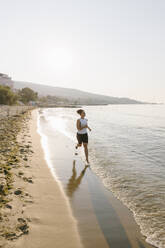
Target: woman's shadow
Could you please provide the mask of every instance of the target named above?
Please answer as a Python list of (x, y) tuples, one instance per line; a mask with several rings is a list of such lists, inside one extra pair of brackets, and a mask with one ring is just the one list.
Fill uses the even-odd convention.
[(78, 177), (77, 176), (77, 172), (75, 166), (75, 159), (73, 162), (72, 175), (68, 181), (66, 188), (66, 192), (69, 197), (71, 198), (73, 195), (73, 194), (78, 188), (81, 182), (86, 170), (89, 166), (86, 165), (84, 169), (83, 169)]

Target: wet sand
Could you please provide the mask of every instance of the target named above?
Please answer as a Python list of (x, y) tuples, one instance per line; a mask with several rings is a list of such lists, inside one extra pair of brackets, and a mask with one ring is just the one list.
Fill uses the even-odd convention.
[(54, 134), (50, 134), (48, 130), (46, 135), (52, 135), (52, 144), (50, 138), (49, 145), (50, 154), (55, 154), (51, 156), (51, 164), (55, 169), (56, 174), (61, 182), (72, 207), (74, 215), (78, 222), (78, 228), (84, 248), (90, 248), (94, 247), (98, 248), (102, 247), (119, 248), (117, 247), (126, 248), (144, 248), (142, 247), (151, 248), (155, 246), (153, 246), (145, 242), (145, 237), (141, 235), (139, 227), (136, 223), (130, 210), (126, 207), (116, 198), (114, 196), (112, 192), (106, 190), (99, 178), (94, 174), (90, 168), (86, 167), (79, 156), (74, 156), (74, 150), (73, 143), (65, 136), (61, 133), (57, 132)]

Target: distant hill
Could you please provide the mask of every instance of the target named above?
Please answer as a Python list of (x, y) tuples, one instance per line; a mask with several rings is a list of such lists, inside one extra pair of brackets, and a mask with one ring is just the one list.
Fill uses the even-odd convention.
[(45, 85), (32, 83), (28, 82), (14, 81), (14, 88), (17, 89), (21, 89), (25, 87), (28, 87), (32, 89), (37, 92), (38, 92), (39, 96), (45, 96), (49, 95), (64, 98), (70, 100), (68, 101), (76, 102), (79, 104), (144, 104), (144, 102), (142, 102), (127, 98), (121, 98), (108, 96), (104, 95), (96, 94), (91, 93), (75, 89), (68, 88), (56, 87)]

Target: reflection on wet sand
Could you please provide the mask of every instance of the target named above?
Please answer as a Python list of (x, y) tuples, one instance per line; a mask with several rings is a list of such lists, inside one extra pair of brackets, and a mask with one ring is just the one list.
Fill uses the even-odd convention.
[(66, 192), (69, 197), (72, 197), (74, 192), (76, 191), (81, 183), (81, 181), (83, 177), (85, 174), (85, 172), (88, 167), (89, 166), (85, 166), (83, 170), (81, 172), (79, 176), (77, 178), (77, 173), (75, 165), (75, 159), (73, 162), (72, 175), (68, 181), (68, 183), (66, 187)]

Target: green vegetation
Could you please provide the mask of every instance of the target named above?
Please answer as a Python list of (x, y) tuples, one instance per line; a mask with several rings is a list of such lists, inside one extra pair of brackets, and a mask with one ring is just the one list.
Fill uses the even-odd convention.
[(53, 105), (52, 106), (56, 104), (59, 105), (60, 103), (63, 104), (69, 104), (69, 100), (65, 98), (55, 96), (47, 95), (48, 96), (43, 96), (38, 99), (39, 101), (40, 106), (49, 106)]
[(18, 98), (16, 94), (12, 91), (10, 87), (6, 86), (0, 85), (0, 104), (9, 105), (17, 104), (16, 103)]
[(18, 100), (26, 105), (27, 103), (28, 105), (30, 101), (36, 101), (38, 98), (38, 93), (33, 91), (33, 90), (27, 87), (17, 91), (18, 92), (13, 92), (11, 88), (7, 86), (1, 85), (0, 86), (0, 104), (7, 105), (16, 105), (18, 101)]
[(27, 104), (31, 101), (36, 101), (38, 98), (38, 93), (33, 91), (33, 90), (27, 87), (26, 88), (22, 88), (24, 89), (18, 91), (18, 94), (19, 100), (25, 104)]

